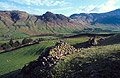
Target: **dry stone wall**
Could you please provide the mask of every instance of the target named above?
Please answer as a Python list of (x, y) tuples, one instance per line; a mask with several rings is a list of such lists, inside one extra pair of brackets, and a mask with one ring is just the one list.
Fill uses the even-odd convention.
[[(33, 71), (37, 70), (35, 69), (39, 67), (39, 73), (41, 70), (41, 72), (45, 70), (46, 71), (50, 70), (52, 68), (56, 65), (58, 61), (63, 60), (64, 60), (67, 55), (72, 55), (70, 54), (76, 53), (80, 51), (80, 49), (76, 49), (72, 46), (68, 45), (70, 44), (66, 42), (60, 42), (56, 43), (55, 47), (52, 47), (47, 49), (46, 52), (43, 53), (37, 60), (30, 62), (28, 66), (24, 66), (22, 70), (21, 71), (22, 75), (23, 73), (23, 78), (25, 77), (26, 78), (31, 77), (29, 76), (33, 74)], [(38, 75), (42, 77), (43, 74), (38, 73), (40, 74)], [(34, 75), (36, 76), (39, 74), (35, 75), (35, 72)]]

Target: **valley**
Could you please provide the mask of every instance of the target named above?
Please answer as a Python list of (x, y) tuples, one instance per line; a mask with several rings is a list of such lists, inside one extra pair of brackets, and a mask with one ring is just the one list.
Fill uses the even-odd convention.
[(112, 11), (104, 13), (87, 13), (73, 14), (69, 17), (61, 14), (55, 14), (51, 12), (47, 11), (45, 14), (41, 15), (33, 15), (23, 11), (13, 10), (15, 11), (0, 11), (0, 78), (119, 78), (120, 76), (120, 66), (119, 68), (120, 62), (120, 9), (117, 9)]

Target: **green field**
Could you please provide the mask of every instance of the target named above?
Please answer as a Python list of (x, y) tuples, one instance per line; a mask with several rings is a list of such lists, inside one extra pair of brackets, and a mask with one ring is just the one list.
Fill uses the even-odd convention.
[(38, 58), (42, 52), (44, 52), (47, 47), (55, 46), (54, 45), (54, 43), (50, 42), (43, 42), (43, 43), (30, 46), (18, 49), (19, 50), (15, 50), (7, 53), (0, 54), (0, 74), (3, 74), (8, 73), (15, 70), (22, 68), (25, 64), (29, 63), (29, 62)]
[(17, 34), (13, 34), (10, 36), (15, 37), (27, 36), (27, 34), (23, 33), (19, 33)]
[[(58, 40), (51, 40), (53, 41), (48, 41), (42, 42), (39, 44), (34, 45), (22, 48), (9, 52), (1, 54), (0, 55), (0, 75), (14, 71), (22, 68), (24, 65), (29, 63), (29, 62), (34, 60), (38, 58), (42, 52), (43, 53), (46, 49), (47, 48), (53, 46), (55, 46), (56, 42), (58, 42)], [(75, 45), (75, 44), (87, 41), (89, 38), (87, 37), (83, 38), (85, 37), (80, 37), (76, 38), (70, 38), (69, 40), (69, 37), (66, 41), (66, 39), (62, 41), (70, 42), (71, 45)]]

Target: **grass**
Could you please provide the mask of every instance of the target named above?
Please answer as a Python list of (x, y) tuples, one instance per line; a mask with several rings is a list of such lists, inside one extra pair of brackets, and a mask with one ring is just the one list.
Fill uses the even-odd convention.
[(56, 44), (51, 42), (53, 41), (49, 42), (43, 42), (43, 43), (30, 46), (22, 48), (9, 52), (1, 54), (0, 55), (0, 75), (3, 74), (8, 73), (15, 70), (20, 69), (26, 64), (29, 63), (29, 62), (34, 60), (38, 58), (42, 52), (44, 52), (47, 47), (55, 46), (53, 45)]
[[(36, 59), (40, 56), (41, 53), (45, 52), (46, 48), (53, 46), (57, 43), (55, 42), (58, 42), (58, 40), (51, 40), (53, 41), (40, 42), (42, 43), (38, 44), (22, 48), (9, 52), (1, 54), (0, 55), (0, 75), (14, 71), (20, 69), (26, 64), (27, 64), (31, 61), (32, 61)], [(79, 37), (77, 38), (71, 38), (66, 40), (62, 40), (65, 41), (72, 42), (69, 44), (74, 45), (75, 45), (75, 44), (83, 42), (87, 40), (89, 38), (85, 37), (87, 38), (80, 37), (82, 38)]]
[(114, 31), (120, 32), (120, 27), (118, 26), (100, 26), (102, 25), (98, 26), (100, 25), (93, 26), (95, 25), (91, 25), (90, 27), (95, 28), (99, 28), (105, 30), (112, 30), (112, 32), (99, 32), (102, 33), (116, 33)]
[(10, 36), (15, 37), (27, 36), (27, 34), (23, 33), (16, 33), (18, 34), (13, 34)]
[(4, 37), (0, 37), (0, 42), (3, 38)]
[(74, 46), (78, 43), (81, 43), (86, 41), (90, 38), (88, 37), (78, 37), (74, 38), (69, 38), (63, 41), (70, 43), (70, 45)]
[(61, 37), (49, 36), (41, 36), (37, 37), (29, 37), (34, 40), (41, 38), (46, 39), (54, 39), (59, 38)]

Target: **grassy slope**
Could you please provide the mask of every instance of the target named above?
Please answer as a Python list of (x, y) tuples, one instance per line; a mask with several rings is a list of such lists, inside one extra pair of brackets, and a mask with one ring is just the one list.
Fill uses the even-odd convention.
[(116, 76), (115, 74), (120, 75), (117, 73), (120, 73), (119, 70), (120, 68), (116, 69), (118, 66), (119, 68), (120, 62), (120, 44), (115, 44), (113, 45), (101, 46), (90, 48), (92, 49), (85, 49), (78, 53), (74, 54), (69, 57), (64, 60), (66, 61), (62, 61), (57, 64), (59, 65), (57, 65), (52, 69), (50, 74), (51, 74), (53, 78), (67, 78), (71, 77), (78, 78), (96, 78), (97, 76), (97, 75), (102, 78), (105, 77), (103, 78), (109, 77), (107, 78), (115, 76), (113, 77), (117, 77)]
[[(0, 75), (3, 74), (11, 72), (15, 70), (21, 69), (25, 64), (29, 63), (29, 62), (38, 58), (42, 52), (44, 52), (47, 47), (50, 47), (55, 45), (55, 43), (59, 40), (53, 40), (55, 41), (42, 42), (42, 43), (30, 46), (19, 49), (16, 50), (11, 52), (0, 54)], [(89, 39), (87, 38), (89, 37), (84, 38), (83, 37), (79, 38), (73, 38), (65, 40), (62, 41), (65, 41), (70, 42), (71, 45), (75, 45), (75, 44), (83, 42)]]

